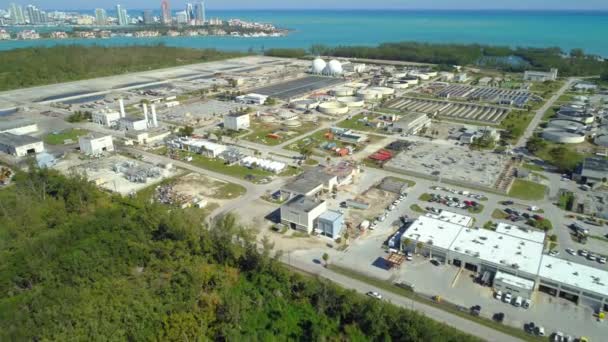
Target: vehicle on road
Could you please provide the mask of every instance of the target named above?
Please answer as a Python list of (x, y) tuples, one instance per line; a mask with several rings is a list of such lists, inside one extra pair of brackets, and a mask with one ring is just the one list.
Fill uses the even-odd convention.
[(514, 204), (514, 202), (509, 200), (510, 201), (503, 201), (502, 204), (506, 206), (509, 206)]
[(371, 297), (379, 300), (382, 299), (382, 295), (379, 293), (375, 291), (370, 291), (366, 293), (368, 294), (367, 295)]
[(499, 323), (502, 323), (504, 321), (505, 315), (504, 313), (500, 312), (499, 313), (495, 313), (492, 318), (493, 318), (493, 320)]

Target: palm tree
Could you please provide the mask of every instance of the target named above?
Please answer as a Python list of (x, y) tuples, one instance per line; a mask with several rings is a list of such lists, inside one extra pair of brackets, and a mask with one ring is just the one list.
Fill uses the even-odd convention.
[(420, 251), (423, 247), (425, 245), (421, 242), (417, 242), (416, 245), (415, 253), (417, 254), (419, 253), (419, 249)]
[(405, 238), (402, 243), (401, 247), (402, 251), (407, 249), (411, 243), (412, 242), (410, 238)]

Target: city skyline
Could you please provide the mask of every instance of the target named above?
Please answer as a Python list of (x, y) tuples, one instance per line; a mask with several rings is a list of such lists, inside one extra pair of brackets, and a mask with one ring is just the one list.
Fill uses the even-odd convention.
[[(218, 2), (211, 2), (206, 6), (210, 9), (337, 9), (395, 9), (428, 10), (555, 10), (608, 10), (608, 3), (603, 0), (583, 0), (575, 2), (564, 2), (558, 3), (548, 0), (511, 0), (495, 1), (490, 3), (480, 0), (466, 0), (458, 2), (458, 6), (454, 6), (454, 2), (447, 0), (435, 0), (431, 2), (419, 0), (404, 1), (398, 0), (382, 0), (371, 3), (367, 1), (357, 0), (336, 0), (332, 1), (312, 0), (301, 3), (287, 2), (275, 0), (261, 0), (254, 3), (243, 0), (230, 0)], [(85, 4), (75, 3), (71, 0), (40, 0), (36, 1), (28, 0), (13, 0), (17, 5), (26, 6), (30, 4), (42, 9), (70, 10), (93, 10), (97, 8), (112, 9), (118, 4), (116, 0), (104, 0), (90, 1)], [(155, 4), (148, 0), (125, 0), (120, 3), (124, 8), (139, 9), (160, 8), (160, 1)], [(170, 1), (170, 7), (174, 9), (185, 10), (189, 1)], [(11, 5), (7, 2), (6, 9)]]

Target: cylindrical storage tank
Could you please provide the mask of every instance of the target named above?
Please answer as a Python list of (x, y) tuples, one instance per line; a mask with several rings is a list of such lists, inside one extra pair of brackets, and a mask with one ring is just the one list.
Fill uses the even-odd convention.
[(306, 99), (304, 100), (300, 100), (294, 101), (290, 103), (290, 107), (299, 110), (309, 110), (314, 109), (319, 105), (319, 101), (314, 100), (310, 99)]
[(379, 92), (384, 96), (389, 96), (394, 94), (395, 92), (396, 91), (392, 88), (384, 87), (372, 87), (369, 89), (374, 90)]
[(340, 115), (348, 113), (349, 108), (348, 105), (335, 101), (329, 101), (331, 102), (326, 102), (319, 105), (318, 110), (322, 113), (330, 115)]
[(297, 120), (286, 120), (283, 124), (284, 126), (293, 128), (294, 127), (300, 127), (302, 125), (301, 121)]
[(414, 86), (418, 84), (419, 82), (417, 78), (409, 77), (407, 78), (402, 79), (399, 81), (405, 82), (410, 86)]
[(337, 97), (353, 96), (355, 93), (355, 89), (347, 87), (338, 87), (340, 88), (336, 88), (330, 91), (331, 94)]
[(352, 88), (357, 89), (359, 89), (367, 87), (368, 85), (364, 83), (356, 82), (352, 82), (344, 85), (344, 87)]
[(405, 89), (409, 87), (409, 84), (406, 82), (398, 81), (394, 81), (390, 83), (390, 86), (394, 89)]
[(599, 146), (606, 147), (608, 147), (608, 134), (603, 134), (605, 135), (599, 135), (594, 139), (594, 143)]
[(365, 103), (363, 99), (359, 97), (355, 96), (347, 96), (345, 97), (338, 97), (337, 100), (339, 102), (345, 104), (350, 108), (363, 107)]
[(370, 88), (363, 88), (365, 89), (360, 89), (357, 93), (363, 100), (368, 101), (372, 101), (381, 99), (383, 97), (382, 93), (376, 90), (374, 90)]
[(545, 139), (554, 142), (568, 144), (574, 144), (583, 143), (585, 140), (585, 135), (583, 134), (571, 133), (566, 131), (555, 129), (548, 128), (543, 131), (542, 136)]

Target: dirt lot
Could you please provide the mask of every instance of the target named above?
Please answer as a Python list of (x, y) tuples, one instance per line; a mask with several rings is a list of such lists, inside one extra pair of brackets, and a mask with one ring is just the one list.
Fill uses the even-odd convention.
[(358, 227), (362, 221), (367, 220), (373, 221), (378, 216), (384, 213), (386, 208), (398, 197), (397, 194), (379, 189), (374, 186), (357, 197), (356, 199), (370, 204), (369, 208), (365, 210), (351, 209), (348, 213), (346, 221), (352, 223), (353, 227)]
[(191, 173), (177, 179), (174, 185), (174, 190), (181, 194), (193, 197), (202, 197), (211, 198), (219, 200), (225, 200), (237, 198), (245, 192), (245, 189), (238, 185), (211, 178), (195, 173)]

